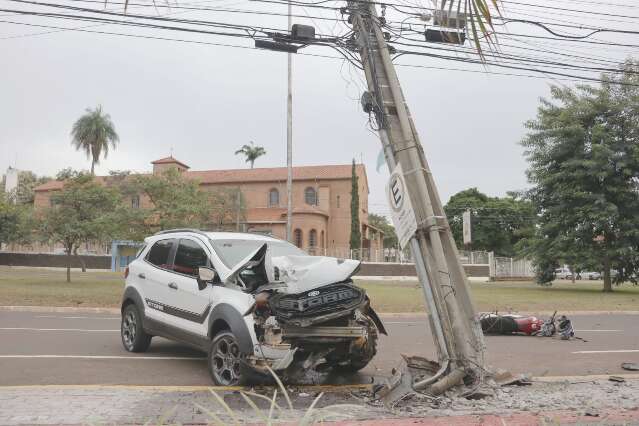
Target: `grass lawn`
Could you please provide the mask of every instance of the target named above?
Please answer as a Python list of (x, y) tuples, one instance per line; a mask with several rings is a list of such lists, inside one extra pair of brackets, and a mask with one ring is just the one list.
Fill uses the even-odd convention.
[(40, 268), (15, 268), (0, 266), (0, 306), (16, 305), (23, 306), (64, 306), (87, 307), (117, 307), (120, 303), (124, 285), (123, 273), (99, 272), (87, 272), (71, 271), (71, 283), (66, 283), (66, 270), (52, 270)]
[[(508, 310), (533, 312), (540, 311), (600, 311), (639, 310), (639, 286), (625, 284), (620, 287), (615, 287), (612, 294), (601, 293), (602, 282), (581, 282), (574, 284), (567, 282), (556, 283), (551, 287), (542, 287), (530, 282), (471, 283), (472, 293), (478, 309), (482, 311), (496, 310), (503, 312)], [(12, 268), (0, 265), (0, 305), (44, 306), (119, 307), (124, 283), (122, 273), (100, 272), (91, 272), (83, 273), (72, 270), (72, 283), (66, 283), (65, 271), (36, 268)], [(424, 312), (421, 286), (416, 282), (383, 281), (368, 281), (356, 280), (356, 284), (365, 288), (370, 296), (373, 305), (378, 312)]]
[[(542, 287), (531, 282), (511, 282), (471, 283), (472, 293), (477, 309), (481, 311), (524, 311), (528, 312), (545, 311), (608, 311), (639, 310), (639, 287), (628, 284), (613, 288), (613, 293), (602, 293), (602, 282), (578, 282), (574, 284), (564, 281), (555, 283), (550, 287)], [(424, 312), (423, 295), (421, 287), (418, 282), (396, 282), (388, 281), (380, 282), (356, 280), (356, 284), (366, 289), (377, 312)]]

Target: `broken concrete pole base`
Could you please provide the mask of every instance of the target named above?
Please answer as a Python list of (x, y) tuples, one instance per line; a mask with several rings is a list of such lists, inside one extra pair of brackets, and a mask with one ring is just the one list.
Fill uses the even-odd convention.
[[(441, 369), (439, 363), (417, 356), (409, 356), (402, 354), (402, 359), (399, 366), (393, 370), (392, 375), (386, 382), (376, 395), (388, 409), (392, 409), (400, 402), (417, 394), (423, 396), (436, 397), (456, 386), (464, 384), (464, 379), (468, 378), (468, 373), (464, 369), (458, 368), (451, 371)], [(475, 390), (479, 389), (478, 383), (473, 383), (473, 388), (461, 393), (465, 396), (471, 395)]]

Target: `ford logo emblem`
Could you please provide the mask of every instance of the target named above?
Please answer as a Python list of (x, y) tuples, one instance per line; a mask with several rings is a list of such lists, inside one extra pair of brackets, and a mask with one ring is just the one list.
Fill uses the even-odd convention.
[(306, 295), (311, 297), (319, 295), (320, 293), (319, 291), (315, 290), (316, 291), (311, 291)]

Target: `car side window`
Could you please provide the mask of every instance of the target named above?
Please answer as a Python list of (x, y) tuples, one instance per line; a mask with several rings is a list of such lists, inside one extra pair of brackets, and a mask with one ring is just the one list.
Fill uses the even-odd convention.
[(165, 269), (171, 269), (170, 264), (169, 255), (170, 255), (174, 239), (167, 239), (158, 241), (153, 245), (146, 256), (146, 260), (150, 263), (158, 267)]
[(173, 269), (176, 272), (196, 277), (198, 271), (198, 267), (203, 266), (210, 267), (209, 257), (199, 244), (194, 241), (186, 239), (181, 239), (178, 246), (174, 262)]

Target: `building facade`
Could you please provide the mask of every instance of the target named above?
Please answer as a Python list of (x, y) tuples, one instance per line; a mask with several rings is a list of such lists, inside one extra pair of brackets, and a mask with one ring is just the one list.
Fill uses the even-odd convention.
[[(302, 166), (293, 168), (292, 204), (293, 208), (292, 225), (293, 233), (292, 242), (311, 253), (341, 257), (350, 257), (351, 206), (352, 164), (340, 165)], [(267, 233), (283, 239), (286, 237), (287, 190), (286, 186), (287, 172), (286, 167), (272, 168), (191, 171), (189, 166), (172, 157), (152, 161), (153, 173), (160, 173), (174, 167), (187, 178), (196, 180), (203, 190), (240, 190), (244, 209), (240, 228), (249, 232)], [(358, 211), (362, 237), (361, 247), (364, 254), (382, 249), (383, 233), (368, 223), (368, 182), (364, 165), (358, 164), (355, 168), (358, 179), (359, 205)], [(36, 188), (34, 204), (36, 208), (50, 207), (50, 197), (52, 193), (61, 189), (65, 183), (58, 181), (51, 181)], [(131, 208), (147, 207), (150, 201), (140, 196), (132, 196)], [(105, 177), (95, 177), (101, 181)], [(355, 252), (354, 257), (361, 256)]]

